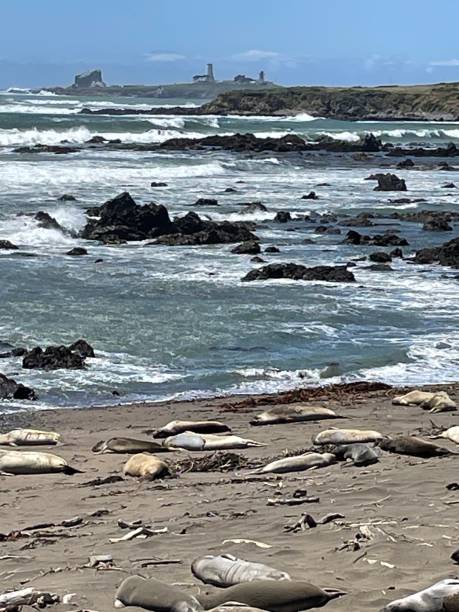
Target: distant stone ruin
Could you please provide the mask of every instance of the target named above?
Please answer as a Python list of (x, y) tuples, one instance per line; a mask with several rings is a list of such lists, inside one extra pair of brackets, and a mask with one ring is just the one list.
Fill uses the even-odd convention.
[(100, 69), (96, 69), (75, 76), (73, 87), (76, 88), (83, 89), (99, 87), (107, 87), (102, 78), (102, 72)]

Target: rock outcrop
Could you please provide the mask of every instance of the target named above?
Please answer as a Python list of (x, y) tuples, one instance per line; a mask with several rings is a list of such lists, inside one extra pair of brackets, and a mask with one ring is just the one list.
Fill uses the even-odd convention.
[(307, 267), (302, 265), (291, 263), (281, 263), (277, 264), (271, 264), (251, 271), (244, 277), (241, 280), (245, 282), (261, 280), (276, 279), (287, 279), (309, 281), (348, 282), (355, 282), (355, 276), (344, 266), (323, 266)]
[(9, 378), (3, 374), (0, 373), (0, 399), (34, 400), (38, 398), (37, 394), (33, 389), (15, 381), (14, 379)]
[(425, 264), (438, 263), (442, 265), (457, 268), (459, 268), (459, 238), (455, 238), (438, 247), (426, 248), (418, 250), (415, 255), (414, 260), (416, 263)]
[(22, 367), (26, 369), (42, 369), (46, 370), (67, 369), (83, 369), (85, 366), (85, 361), (86, 357), (94, 357), (94, 350), (85, 340), (81, 339), (67, 347), (63, 345), (57, 346), (49, 346), (44, 350), (38, 346), (29, 351), (23, 356)]
[(18, 248), (19, 247), (8, 240), (0, 240), (0, 250), (17, 250)]
[(102, 72), (100, 69), (96, 69), (87, 72), (76, 75), (75, 78), (73, 87), (79, 89), (85, 89), (99, 87), (106, 87), (102, 77)]
[(407, 191), (405, 180), (401, 179), (394, 174), (387, 173), (385, 174), (381, 174), (375, 175), (378, 182), (378, 184), (374, 189), (374, 191)]

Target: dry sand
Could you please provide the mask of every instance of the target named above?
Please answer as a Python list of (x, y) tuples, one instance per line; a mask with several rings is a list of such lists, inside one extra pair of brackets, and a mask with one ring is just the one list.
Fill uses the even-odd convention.
[[(52, 610), (112, 610), (115, 589), (128, 574), (141, 574), (177, 584), (195, 594), (200, 586), (189, 570), (192, 559), (203, 554), (231, 553), (247, 560), (263, 562), (322, 587), (336, 587), (348, 592), (347, 596), (327, 604), (327, 611), (378, 610), (387, 602), (425, 587), (436, 581), (459, 574), (459, 569), (449, 557), (459, 546), (459, 491), (447, 490), (446, 484), (459, 481), (459, 457), (422, 459), (385, 454), (377, 465), (361, 468), (336, 465), (314, 471), (278, 476), (247, 476), (248, 467), (227, 472), (183, 473), (177, 478), (145, 483), (130, 479), (98, 486), (86, 484), (100, 477), (119, 475), (127, 456), (112, 454), (96, 455), (89, 450), (98, 440), (118, 435), (146, 438), (148, 432), (176, 418), (222, 419), (230, 425), (235, 433), (269, 443), (267, 447), (233, 451), (255, 463), (280, 456), (286, 450), (311, 448), (311, 435), (331, 426), (375, 429), (388, 434), (430, 432), (432, 420), (442, 428), (459, 424), (459, 412), (431, 415), (416, 407), (392, 406), (391, 398), (398, 390), (357, 391), (342, 390), (305, 392), (301, 395), (315, 404), (327, 405), (348, 418), (343, 420), (258, 427), (249, 426), (250, 417), (278, 401), (298, 399), (298, 395), (224, 399), (73, 410), (55, 410), (19, 415), (20, 424), (62, 432), (66, 444), (49, 451), (58, 453), (85, 473), (76, 475), (0, 476), (0, 533), (5, 534), (41, 523), (58, 523), (78, 515), (85, 520), (75, 527), (46, 527), (3, 540), (0, 557), (1, 592), (29, 585), (63, 595), (76, 592), (72, 604), (57, 604)], [(117, 525), (118, 520), (134, 521), (139, 519), (154, 529), (167, 528), (169, 532), (114, 544), (109, 541), (128, 533)], [(328, 513), (340, 513), (346, 518), (295, 534), (284, 531), (284, 526), (300, 518), (303, 511), (319, 518)], [(291, 497), (298, 488), (320, 498), (320, 502), (296, 506), (268, 505), (268, 499)], [(84, 567), (90, 555), (112, 554), (114, 568), (100, 570)], [(161, 455), (174, 462), (204, 456), (205, 452)], [(345, 548), (346, 541), (354, 541), (361, 527), (370, 538)], [(459, 385), (441, 386), (459, 402)], [(234, 539), (252, 539), (263, 544), (229, 542)], [(455, 444), (441, 440), (440, 444), (459, 451)], [(145, 565), (155, 561), (172, 561), (168, 564)]]

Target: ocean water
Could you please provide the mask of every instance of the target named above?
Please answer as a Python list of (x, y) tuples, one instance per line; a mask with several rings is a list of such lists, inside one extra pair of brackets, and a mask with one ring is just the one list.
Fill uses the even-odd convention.
[[(83, 143), (96, 134), (132, 143), (156, 143), (172, 137), (246, 132), (275, 137), (294, 132), (310, 139), (322, 135), (352, 142), (370, 131), (389, 143), (459, 143), (459, 124), (338, 122), (302, 115), (290, 118), (78, 115), (82, 107), (132, 107), (140, 109), (179, 102), (130, 99), (95, 99), (0, 92), (0, 237), (18, 244), (20, 252), (0, 251), (0, 341), (23, 346), (69, 343), (83, 336), (95, 347), (97, 358), (88, 360), (87, 370), (24, 371), (18, 359), (0, 359), (0, 371), (34, 387), (41, 397), (35, 406), (72, 406), (275, 391), (310, 384), (362, 379), (380, 380), (398, 385), (457, 380), (459, 357), (459, 288), (456, 271), (438, 266), (421, 266), (395, 259), (392, 273), (376, 273), (361, 261), (353, 270), (358, 281), (352, 285), (282, 281), (240, 283), (241, 277), (254, 267), (249, 257), (231, 254), (232, 245), (193, 247), (146, 246), (142, 243), (108, 247), (74, 238), (54, 230), (40, 229), (31, 217), (18, 214), (46, 210), (67, 229), (77, 231), (85, 225), (85, 210), (127, 190), (138, 203), (157, 202), (167, 206), (172, 216), (185, 214), (199, 197), (216, 197), (219, 208), (199, 208), (198, 213), (216, 220), (253, 220), (264, 247), (276, 244), (282, 253), (264, 257), (268, 262), (289, 261), (310, 265), (343, 263), (380, 248), (342, 245), (343, 235), (316, 235), (303, 218), (307, 212), (344, 212), (457, 209), (458, 197), (454, 191), (440, 188), (445, 181), (455, 180), (455, 175), (433, 169), (396, 171), (407, 181), (409, 198), (426, 198), (425, 204), (391, 205), (387, 200), (395, 194), (376, 193), (365, 177), (391, 162), (386, 157), (364, 165), (339, 155), (239, 154), (224, 152), (154, 152), (89, 150), (67, 155), (14, 153), (16, 145)], [(407, 254), (425, 245), (438, 244), (456, 236), (458, 231), (443, 233), (423, 232), (418, 224), (394, 222), (394, 228), (409, 240)], [(271, 223), (276, 211), (289, 210), (296, 221), (285, 226)], [(259, 200), (269, 211), (246, 215), (239, 204)], [(74, 246), (86, 246), (90, 256), (75, 259), (64, 254)], [(299, 199), (313, 189), (321, 196), (316, 202)], [(17, 410), (23, 403), (3, 402), (0, 410)], [(76, 202), (57, 201), (64, 192), (76, 196)], [(167, 181), (166, 188), (151, 189), (151, 181)], [(381, 233), (387, 226), (362, 229), (369, 233)], [(228, 186), (238, 189), (236, 193), (223, 193)], [(314, 244), (304, 244), (304, 238), (313, 238)]]

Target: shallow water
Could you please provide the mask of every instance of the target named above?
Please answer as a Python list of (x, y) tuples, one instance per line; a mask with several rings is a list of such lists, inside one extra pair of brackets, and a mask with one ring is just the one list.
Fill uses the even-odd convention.
[[(391, 206), (387, 200), (395, 195), (373, 192), (374, 183), (362, 179), (391, 161), (386, 159), (362, 166), (342, 156), (246, 155), (217, 152), (153, 152), (86, 150), (68, 155), (14, 153), (13, 146), (38, 143), (83, 142), (97, 134), (133, 142), (158, 142), (174, 136), (242, 132), (279, 136), (292, 131), (310, 138), (325, 133), (348, 140), (371, 130), (388, 142), (443, 142), (459, 140), (459, 124), (405, 123), (354, 123), (312, 119), (306, 115), (287, 119), (216, 117), (89, 116), (76, 114), (84, 106), (152, 106), (152, 100), (112, 99), (98, 100), (4, 93), (0, 95), (0, 239), (8, 239), (20, 246), (21, 253), (0, 251), (0, 340), (26, 346), (69, 343), (82, 336), (95, 346), (98, 357), (89, 361), (86, 371), (22, 371), (19, 360), (1, 359), (0, 371), (36, 388), (41, 397), (36, 406), (101, 404), (112, 402), (288, 389), (299, 384), (370, 378), (397, 384), (456, 380), (459, 357), (458, 283), (454, 270), (395, 260), (392, 273), (372, 272), (363, 261), (353, 269), (358, 283), (351, 285), (273, 281), (242, 284), (239, 279), (254, 266), (248, 257), (230, 254), (231, 245), (208, 247), (171, 247), (136, 244), (108, 247), (72, 238), (57, 231), (40, 229), (31, 218), (16, 213), (46, 210), (66, 228), (76, 231), (85, 224), (84, 210), (126, 190), (141, 204), (152, 200), (165, 204), (172, 215), (186, 213), (198, 197), (217, 197), (220, 207), (200, 208), (198, 213), (220, 219), (258, 221), (263, 247), (272, 244), (282, 249), (279, 255), (263, 257), (268, 261), (292, 261), (309, 265), (342, 263), (380, 248), (340, 245), (343, 236), (316, 235), (302, 217), (309, 211), (361, 212), (427, 209), (450, 210), (457, 206), (457, 195), (440, 187), (455, 176), (433, 169), (396, 172), (408, 182), (408, 198), (425, 197), (428, 203)], [(394, 228), (409, 240), (408, 253), (427, 244), (438, 244), (456, 236), (458, 231), (446, 233), (423, 232), (418, 224), (394, 222)], [(269, 213), (243, 214), (239, 203), (260, 200), (268, 207)], [(289, 210), (297, 221), (285, 226), (270, 222), (278, 210)], [(77, 245), (86, 246), (90, 256), (79, 258), (65, 256), (66, 251)], [(321, 196), (317, 201), (300, 200), (301, 195), (313, 189)], [(77, 202), (57, 202), (62, 193), (73, 193)], [(167, 181), (168, 188), (151, 189), (150, 181)], [(361, 229), (366, 233), (380, 233), (389, 226)], [(237, 188), (237, 193), (223, 193), (229, 186)], [(303, 244), (304, 238), (314, 238), (315, 244)], [(13, 403), (3, 403), (3, 408), (17, 408)], [(116, 388), (122, 398), (111, 395)]]

